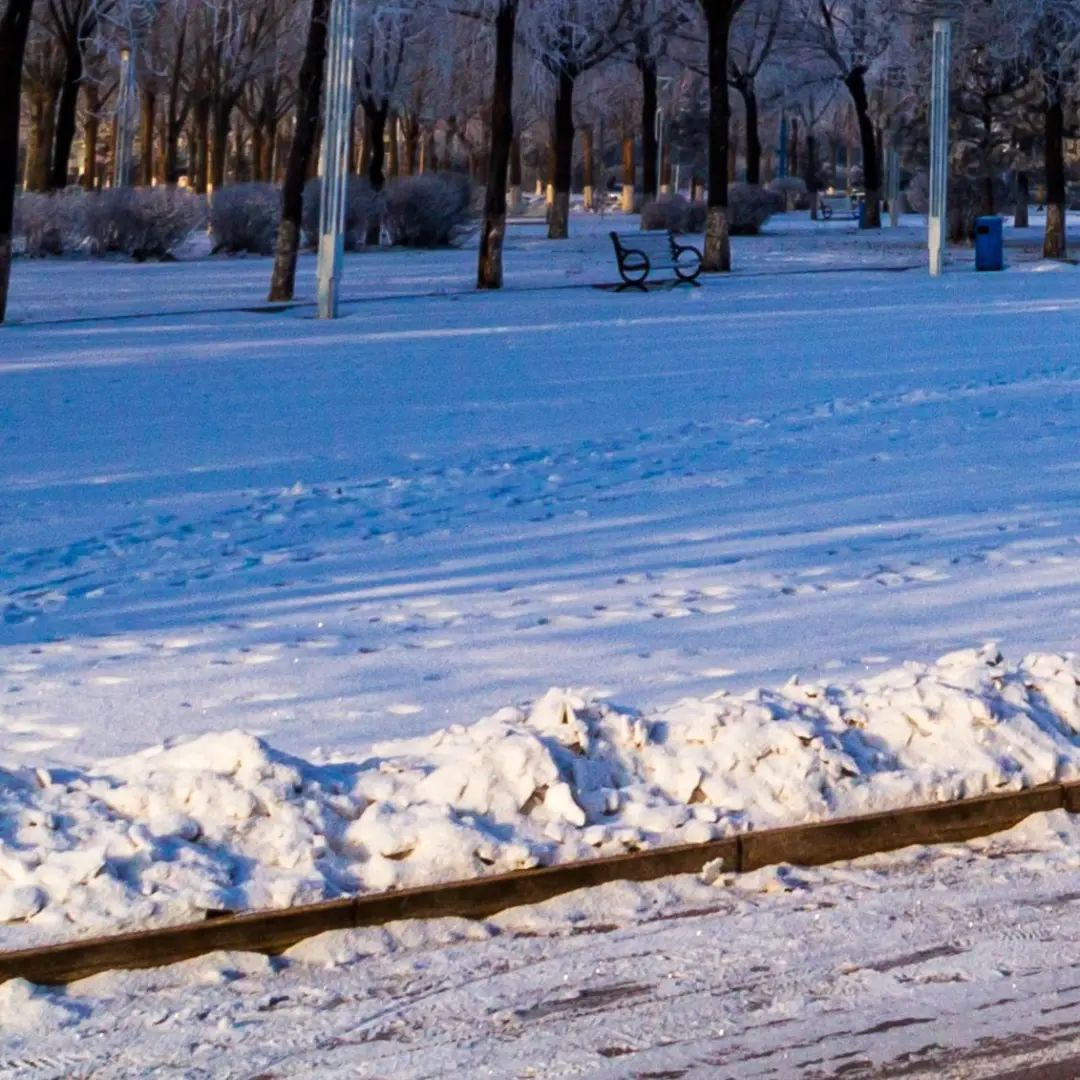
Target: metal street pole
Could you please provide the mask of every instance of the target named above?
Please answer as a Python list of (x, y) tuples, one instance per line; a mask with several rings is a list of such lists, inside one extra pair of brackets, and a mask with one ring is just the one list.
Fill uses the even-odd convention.
[(663, 195), (663, 148), (664, 126), (664, 111), (662, 101), (662, 96), (674, 80), (669, 76), (662, 76), (657, 79), (658, 92), (657, 97), (657, 105), (655, 117), (655, 133), (657, 141), (656, 184), (657, 195), (658, 199)]
[(321, 156), (321, 186), (317, 280), (317, 313), (319, 318), (332, 319), (338, 316), (339, 286), (343, 261), (345, 212), (348, 174), (348, 154), (352, 107), (353, 50), (354, 40), (353, 0), (333, 0), (330, 14), (323, 146)]
[(116, 134), (113, 167), (113, 186), (118, 188), (130, 186), (131, 180), (132, 117), (133, 87), (135, 71), (130, 49), (125, 47), (121, 49), (120, 57), (121, 61), (117, 95)]
[(952, 21), (947, 17), (936, 17), (933, 23), (933, 50), (931, 120), (931, 145), (928, 242), (930, 276), (941, 276), (944, 260), (944, 234), (947, 206), (949, 142), (949, 88)]

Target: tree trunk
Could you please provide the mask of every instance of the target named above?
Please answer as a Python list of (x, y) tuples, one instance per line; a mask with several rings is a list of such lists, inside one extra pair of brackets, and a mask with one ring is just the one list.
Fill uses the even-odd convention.
[(386, 105), (364, 107), (367, 114), (367, 137), (370, 142), (367, 171), (367, 175), (372, 188), (377, 192), (383, 189), (386, 177), (384, 168), (385, 158), (385, 135), (388, 112)]
[(266, 139), (263, 125), (257, 121), (252, 125), (252, 179), (256, 182), (266, 182), (268, 178), (267, 172), (263, 172), (266, 161)]
[(746, 166), (746, 180), (748, 184), (760, 185), (763, 150), (760, 135), (760, 122), (759, 107), (754, 84), (748, 80), (741, 80), (735, 86), (743, 100), (745, 114)]
[(30, 94), (29, 107), (29, 127), (24, 179), (25, 190), (34, 192), (47, 191), (50, 169), (50, 155), (52, 151), (56, 100), (56, 91), (50, 87), (38, 87)]
[[(377, 193), (382, 191), (385, 185), (385, 175), (384, 171), (385, 149), (384, 137), (388, 115), (388, 106), (385, 101), (381, 104), (365, 103), (365, 111), (367, 115), (367, 136), (366, 141), (370, 141), (370, 159), (367, 175), (372, 189)], [(381, 222), (376, 218), (369, 222), (364, 242), (370, 246), (378, 246), (380, 240)]]
[(80, 43), (76, 40), (66, 49), (64, 74), (57, 109), (53, 154), (48, 179), (48, 190), (58, 190), (66, 187), (68, 180), (69, 164), (76, 128), (78, 96), (83, 72), (83, 58)]
[(436, 151), (435, 132), (433, 127), (428, 127), (422, 136), (419, 169), (420, 173), (430, 173), (436, 171)]
[(181, 120), (171, 113), (172, 106), (170, 104), (170, 114), (165, 123), (164, 130), (163, 165), (163, 179), (166, 184), (175, 184), (177, 180), (179, 171), (178, 146), (181, 130)]
[(1067, 254), (1066, 227), (1066, 181), (1064, 147), (1064, 111), (1061, 93), (1056, 93), (1046, 106), (1044, 114), (1046, 183), (1046, 220), (1043, 255), (1049, 259), (1065, 259)]
[(811, 215), (812, 220), (818, 220), (819, 198), (820, 183), (817, 166), (817, 140), (812, 126), (807, 125), (805, 139), (805, 160), (803, 166), (803, 174), (809, 196)]
[(415, 114), (407, 113), (402, 119), (401, 126), (403, 141), (403, 153), (401, 163), (401, 170), (403, 175), (410, 176), (417, 173), (419, 141), (419, 124)]
[(1029, 215), (1030, 191), (1030, 176), (1025, 170), (1018, 170), (1015, 175), (1014, 228), (1028, 228), (1030, 224)]
[(860, 220), (860, 227), (866, 229), (879, 229), (881, 225), (880, 203), (881, 183), (880, 166), (875, 128), (869, 112), (869, 105), (863, 68), (855, 68), (844, 80), (854, 103), (859, 129), (863, 161), (865, 200), (865, 210)]
[(83, 128), (83, 160), (81, 172), (81, 185), (88, 190), (93, 190), (97, 184), (97, 149), (100, 121), (98, 113), (99, 105), (97, 85), (89, 81), (85, 89), (85, 110)]
[(574, 76), (564, 69), (559, 74), (555, 103), (554, 126), (554, 166), (553, 173), (554, 195), (549, 218), (548, 239), (566, 239), (569, 235), (569, 209), (571, 189), (574, 135), (573, 104)]
[(232, 103), (223, 101), (214, 103), (209, 183), (212, 191), (218, 191), (225, 183), (228, 141), (231, 127)]
[(633, 136), (625, 135), (622, 140), (622, 167), (623, 171), (622, 208), (625, 213), (633, 213), (635, 206), (635, 169), (634, 140)]
[(389, 116), (389, 133), (388, 144), (387, 173), (390, 178), (396, 178), (400, 175), (399, 136), (399, 121), (396, 113)]
[(638, 52), (637, 65), (641, 73), (643, 93), (641, 117), (642, 149), (642, 196), (644, 202), (655, 201), (658, 194), (658, 144), (656, 126), (656, 119), (658, 104), (658, 91), (657, 68), (655, 59), (646, 53)]
[(17, 177), (21, 83), (23, 59), (30, 22), (33, 0), (7, 0), (0, 14), (0, 324), (5, 320), (11, 267), (14, 200)]
[(728, 48), (731, 21), (742, 0), (702, 0), (706, 22), (708, 58), (709, 101), (710, 105), (708, 143), (709, 158), (708, 171), (708, 205), (702, 270), (706, 272), (728, 272), (731, 268), (730, 233), (727, 210), (728, 202), (728, 156), (730, 132), (730, 101), (728, 89)]
[(156, 94), (152, 89), (144, 87), (141, 96), (139, 183), (144, 186), (151, 186), (154, 179), (154, 130), (156, 107)]
[[(309, 156), (305, 180), (313, 180), (319, 177), (320, 154), (315, 149)], [(316, 122), (312, 140), (314, 149), (322, 146), (323, 132), (323, 122), (320, 120)]]
[(272, 301), (292, 300), (295, 288), (295, 273), (301, 226), (303, 189), (309, 161), (313, 154), (321, 99), (330, 0), (312, 0), (304, 53), (297, 83), (296, 121), (283, 184), (281, 222), (278, 233), (275, 260), (268, 299)]
[(448, 118), (444, 129), (443, 152), (443, 160), (441, 168), (444, 171), (453, 171), (455, 162), (455, 144), (458, 138), (458, 124), (456, 116), (452, 115)]
[(520, 137), (516, 132), (512, 138), (509, 171), (510, 200), (509, 213), (520, 213), (523, 206), (522, 194), (523, 170)]
[(593, 128), (589, 125), (582, 127), (583, 184), (583, 204), (585, 210), (590, 211), (595, 209), (594, 187), (595, 183), (594, 138)]
[(194, 186), (197, 193), (206, 194), (209, 181), (209, 151), (210, 103), (207, 98), (201, 98), (195, 102), (193, 110), (192, 147), (191, 155), (194, 159)]
[(488, 182), (485, 195), (484, 220), (478, 259), (478, 288), (497, 289), (503, 286), (503, 264), (502, 255), (506, 224), (507, 203), (506, 194), (512, 147), (514, 137), (512, 111), (513, 83), (513, 57), (517, 0), (503, 0), (495, 20), (496, 40), (495, 68), (492, 99), (489, 168)]
[(489, 181), (490, 172), (489, 165), (489, 157), (484, 148), (485, 144), (490, 144), (490, 135), (487, 129), (487, 119), (482, 117), (479, 125), (480, 131), (475, 152), (470, 150), (470, 163), (473, 180), (479, 187), (486, 187)]

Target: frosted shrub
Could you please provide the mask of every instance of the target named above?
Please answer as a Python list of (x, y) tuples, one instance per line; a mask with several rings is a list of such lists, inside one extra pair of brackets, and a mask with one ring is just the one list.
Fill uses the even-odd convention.
[(787, 176), (773, 179), (766, 186), (767, 191), (780, 197), (783, 201), (785, 210), (795, 207), (805, 206), (808, 190), (805, 181), (798, 177)]
[(274, 184), (250, 182), (226, 186), (215, 192), (211, 200), (209, 214), (211, 238), (214, 252), (263, 254), (271, 254), (275, 246), (281, 211), (281, 192)]
[(928, 212), (929, 206), (929, 174), (925, 171), (921, 171), (915, 174), (904, 194), (911, 212), (918, 214), (924, 214)]
[(21, 193), (15, 201), (13, 238), (16, 252), (32, 257), (67, 254), (77, 250), (86, 238), (87, 193), (80, 187), (71, 187), (51, 194)]
[(641, 226), (644, 231), (665, 230), (677, 234), (696, 234), (704, 232), (707, 213), (707, 205), (701, 202), (690, 202), (681, 195), (673, 195), (659, 201), (651, 201), (644, 204), (641, 210)]
[(410, 247), (427, 248), (445, 246), (453, 241), (471, 217), (472, 184), (466, 175), (454, 173), (443, 173), (401, 178), (388, 185), (385, 204), (385, 223), (393, 244)]
[(783, 210), (783, 197), (769, 191), (757, 185), (742, 183), (729, 184), (728, 199), (728, 219), (731, 235), (755, 235), (773, 214)]
[(86, 201), (86, 230), (90, 249), (93, 254), (119, 253), (128, 255), (137, 260), (168, 257), (198, 229), (205, 224), (206, 211), (204, 199), (193, 193), (172, 187), (110, 189), (88, 194)]
[[(344, 246), (347, 251), (355, 250), (364, 245), (369, 224), (377, 223), (381, 215), (382, 200), (366, 178), (349, 175), (346, 193)], [(319, 219), (321, 204), (321, 180), (312, 178), (305, 186), (303, 197), (302, 225), (304, 244), (313, 247), (318, 243)]]

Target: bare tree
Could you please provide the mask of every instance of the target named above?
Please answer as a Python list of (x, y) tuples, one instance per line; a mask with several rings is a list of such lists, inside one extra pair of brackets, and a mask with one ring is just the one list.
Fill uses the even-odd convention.
[(728, 162), (730, 139), (731, 112), (729, 92), (729, 48), (732, 23), (744, 0), (698, 0), (705, 20), (709, 106), (708, 165), (708, 204), (702, 269), (707, 272), (729, 272), (731, 267), (730, 231), (727, 213), (728, 199)]
[(277, 240), (274, 265), (268, 299), (272, 301), (292, 300), (295, 289), (295, 274), (302, 219), (303, 188), (315, 144), (323, 82), (330, 0), (311, 0), (305, 49), (297, 83), (296, 121), (282, 191), (282, 213)]
[(865, 195), (865, 210), (860, 223), (863, 228), (880, 228), (881, 189), (882, 185), (880, 149), (875, 122), (871, 109), (870, 83), (884, 64), (890, 46), (901, 40), (901, 6), (891, 0), (792, 0), (796, 5), (795, 26), (799, 41), (809, 50), (827, 59), (846, 88), (854, 107), (862, 151)]
[(12, 256), (12, 236), (19, 135), (21, 81), (25, 48), (31, 20), (33, 0), (6, 0), (0, 16), (0, 322), (5, 321)]
[(734, 23), (730, 50), (729, 81), (743, 101), (746, 131), (746, 182), (760, 185), (762, 152), (757, 81), (776, 44), (784, 7), (784, 0), (749, 0)]

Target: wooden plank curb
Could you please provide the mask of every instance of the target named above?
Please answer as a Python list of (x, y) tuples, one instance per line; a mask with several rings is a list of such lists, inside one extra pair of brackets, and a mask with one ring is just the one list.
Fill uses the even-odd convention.
[(765, 830), (705, 843), (657, 849), (464, 881), (323, 902), (292, 908), (209, 918), (203, 922), (145, 930), (11, 952), (0, 952), (0, 982), (19, 977), (44, 985), (61, 985), (109, 970), (157, 967), (224, 949), (279, 954), (302, 940), (327, 931), (378, 925), (398, 920), (446, 917), (485, 918), (508, 908), (536, 903), (583, 888), (620, 880), (646, 881), (677, 874), (699, 872), (706, 864), (721, 860), (726, 870), (743, 872), (782, 862), (808, 866), (881, 853), (908, 846), (964, 841), (1010, 828), (1034, 813), (1063, 809), (1080, 813), (1080, 783), (1043, 785), (1025, 790), (786, 828)]

